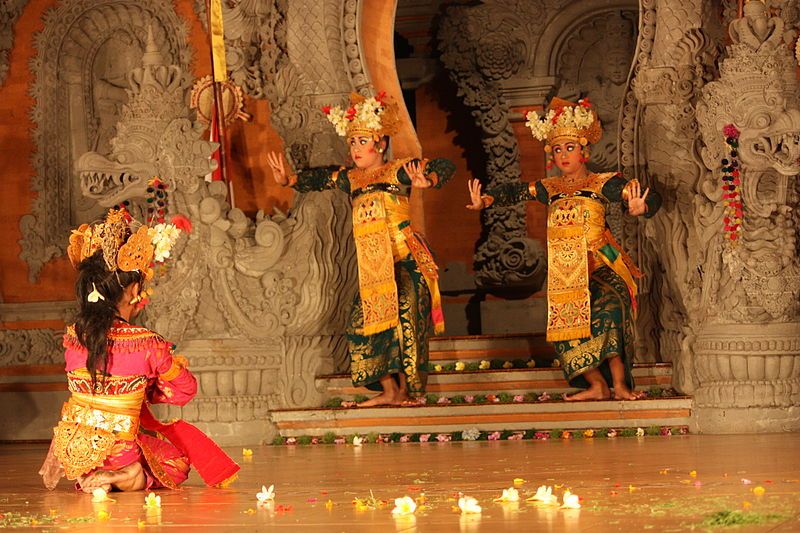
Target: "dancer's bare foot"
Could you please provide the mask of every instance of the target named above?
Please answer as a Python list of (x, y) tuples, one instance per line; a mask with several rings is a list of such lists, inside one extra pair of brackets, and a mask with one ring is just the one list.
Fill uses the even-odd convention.
[(417, 402), (412, 402), (412, 400), (405, 389), (399, 389), (395, 396), (394, 405), (411, 405)]
[(563, 400), (568, 401), (602, 400), (606, 400), (611, 397), (611, 393), (608, 387), (604, 384), (600, 384), (596, 385), (593, 385), (589, 388), (583, 391), (570, 395), (563, 395)]
[(395, 403), (396, 391), (385, 391), (380, 394), (374, 397), (363, 402), (358, 403), (356, 407), (371, 407), (385, 405), (391, 405)]
[(623, 384), (619, 384), (614, 386), (614, 390), (613, 397), (616, 400), (637, 400), (641, 399), (646, 395), (642, 392), (632, 390)]

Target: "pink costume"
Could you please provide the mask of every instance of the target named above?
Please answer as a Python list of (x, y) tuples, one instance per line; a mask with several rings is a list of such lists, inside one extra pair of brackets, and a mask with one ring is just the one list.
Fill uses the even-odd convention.
[[(197, 391), (197, 380), (186, 367), (186, 359), (173, 354), (173, 346), (159, 335), (147, 329), (117, 320), (108, 332), (107, 377), (98, 379), (95, 394), (86, 365), (87, 350), (79, 343), (73, 326), (68, 327), (64, 340), (67, 377), (71, 397), (64, 405), (61, 418), (54, 430), (54, 452), (64, 468), (67, 479), (76, 479), (95, 470), (117, 470), (140, 461), (146, 473), (147, 488), (177, 488), (188, 476), (190, 466), (194, 466), (208, 485), (223, 486), (235, 479), (239, 467), (212, 441), (195, 427), (181, 420), (162, 425), (149, 411), (148, 404), (160, 403), (184, 405), (194, 397)], [(156, 433), (161, 439), (142, 433), (141, 428)]]

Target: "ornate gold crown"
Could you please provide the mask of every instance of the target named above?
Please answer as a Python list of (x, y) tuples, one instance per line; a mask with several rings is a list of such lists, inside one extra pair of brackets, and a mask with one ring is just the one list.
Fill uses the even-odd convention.
[(577, 104), (558, 98), (553, 98), (548, 107), (548, 111), (543, 117), (533, 110), (525, 116), (528, 120), (526, 124), (531, 130), (534, 137), (541, 141), (545, 141), (548, 146), (571, 140), (583, 145), (594, 144), (602, 138), (602, 127), (600, 121), (587, 98), (579, 100)]
[(356, 93), (350, 93), (350, 107), (345, 110), (338, 106), (326, 106), (322, 108), (327, 118), (335, 128), (338, 135), (349, 138), (360, 135), (370, 136), (377, 140), (384, 136), (391, 136), (397, 133), (400, 124), (399, 107), (392, 98), (382, 92), (372, 97), (365, 97)]
[(94, 255), (98, 250), (102, 250), (105, 265), (109, 272), (120, 270), (127, 272), (138, 271), (142, 273), (147, 281), (153, 278), (152, 263), (163, 262), (170, 254), (170, 250), (177, 240), (181, 230), (173, 224), (159, 224), (152, 228), (135, 221), (126, 210), (110, 209), (103, 222), (82, 225), (71, 234), (67, 251), (71, 263), (76, 267), (84, 260)]

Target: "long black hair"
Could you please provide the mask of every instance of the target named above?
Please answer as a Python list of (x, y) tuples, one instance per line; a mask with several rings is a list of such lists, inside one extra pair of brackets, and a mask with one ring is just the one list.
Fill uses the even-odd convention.
[[(118, 314), (117, 304), (121, 299), (124, 289), (133, 283), (142, 281), (141, 273), (118, 271), (109, 273), (101, 249), (93, 255), (87, 258), (78, 265), (78, 278), (76, 282), (76, 293), (79, 304), (79, 311), (76, 319), (75, 330), (78, 341), (88, 350), (86, 366), (92, 381), (92, 391), (96, 390), (98, 374), (105, 378), (108, 366), (108, 332)], [(88, 297), (96, 289), (103, 297), (95, 302), (89, 301)]]

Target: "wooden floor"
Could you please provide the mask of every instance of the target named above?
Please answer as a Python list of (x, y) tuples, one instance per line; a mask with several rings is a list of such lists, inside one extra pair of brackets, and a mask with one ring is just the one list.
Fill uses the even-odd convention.
[[(64, 481), (54, 493), (41, 488), (36, 471), (45, 452), (45, 445), (0, 445), (0, 465), (4, 474), (0, 481), (0, 523), (17, 524), (35, 518), (41, 527), (77, 530), (187, 529), (252, 531), (269, 530), (337, 532), (562, 531), (704, 531), (703, 522), (718, 511), (744, 511), (730, 515), (729, 520), (752, 519), (762, 523), (738, 527), (735, 531), (800, 531), (800, 458), (797, 434), (747, 436), (686, 436), (548, 441), (346, 445), (295, 447), (254, 446), (252, 458), (242, 458), (242, 449), (230, 450), (243, 466), (239, 481), (227, 490), (205, 489), (194, 474), (183, 491), (159, 491), (163, 502), (159, 513), (143, 508), (144, 493), (111, 494), (114, 503), (92, 504), (91, 496), (77, 493)], [(521, 497), (530, 496), (540, 484), (555, 485), (559, 494), (568, 487), (581, 497), (581, 510), (544, 509), (527, 503), (501, 504), (491, 501), (513, 484), (516, 477), (526, 481), (518, 486)], [(412, 517), (392, 518), (393, 499), (406, 495), (420, 499), (424, 493), (424, 504)], [(454, 508), (459, 492), (475, 497), (484, 508), (481, 515), (462, 516)], [(262, 485), (275, 484), (276, 499), (272, 507), (258, 508), (256, 494)], [(374, 509), (359, 509), (352, 500), (371, 497), (387, 503)]]

